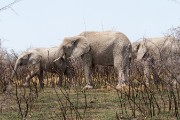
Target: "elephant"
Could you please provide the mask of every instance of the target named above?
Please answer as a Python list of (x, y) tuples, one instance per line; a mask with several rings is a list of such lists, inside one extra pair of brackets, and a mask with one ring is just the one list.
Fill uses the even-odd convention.
[(84, 73), (86, 81), (86, 85), (83, 89), (89, 89), (93, 88), (92, 78), (91, 74), (92, 72), (92, 68), (96, 65), (110, 66), (114, 66), (114, 67), (118, 74), (118, 83), (116, 87), (117, 89), (121, 89), (126, 86), (129, 78), (130, 58), (131, 58), (132, 48), (131, 43), (127, 36), (121, 32), (111, 31), (98, 32), (96, 31), (86, 31), (84, 32), (83, 32), (78, 35), (70, 37), (65, 37), (61, 45), (59, 46), (58, 55), (59, 56), (55, 61), (62, 58), (64, 56), (68, 59), (72, 60), (77, 58), (79, 57), (83, 60)]
[(149, 84), (150, 81), (148, 81), (152, 78), (150, 73), (152, 73), (155, 84), (160, 82), (160, 79), (157, 73), (159, 73), (158, 72), (155, 67), (158, 63), (167, 67), (168, 63), (170, 64), (168, 65), (173, 64), (169, 62), (172, 62), (174, 60), (179, 61), (176, 59), (179, 59), (178, 54), (180, 54), (180, 43), (175, 37), (171, 36), (163, 36), (165, 37), (148, 38), (144, 38), (132, 43), (132, 51), (134, 58), (132, 58), (136, 61), (143, 63), (143, 66), (145, 78), (145, 83), (148, 84)]
[[(65, 60), (62, 58), (59, 60), (55, 62), (54, 61), (56, 57), (57, 59), (57, 50), (60, 48), (56, 47), (53, 47), (49, 48), (37, 48), (31, 49), (22, 53), (18, 58), (16, 61), (14, 69), (12, 73), (12, 78), (15, 76), (16, 72), (20, 66), (26, 66), (33, 67), (33, 70), (32, 70), (30, 75), (27, 76), (24, 84), (25, 86), (29, 85), (29, 84), (30, 79), (37, 75), (40, 83), (40, 87), (42, 88), (44, 87), (43, 78), (43, 71), (49, 72), (52, 73), (57, 73), (59, 77), (59, 80), (58, 85), (61, 86), (62, 86), (62, 74), (64, 73), (70, 73), (72, 69), (71, 70), (68, 66), (67, 60)], [(73, 73), (69, 74), (68, 74), (70, 79), (71, 81)]]

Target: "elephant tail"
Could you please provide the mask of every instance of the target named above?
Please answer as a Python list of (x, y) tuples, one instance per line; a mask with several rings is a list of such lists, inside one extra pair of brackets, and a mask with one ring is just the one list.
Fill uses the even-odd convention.
[(129, 43), (127, 48), (128, 50), (129, 56), (130, 62), (132, 58), (132, 47), (131, 43)]

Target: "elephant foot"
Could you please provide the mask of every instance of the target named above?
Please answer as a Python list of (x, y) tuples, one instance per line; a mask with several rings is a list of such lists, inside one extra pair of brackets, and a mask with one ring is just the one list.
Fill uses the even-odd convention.
[(44, 89), (44, 83), (41, 83), (40, 85), (41, 89)]
[(71, 87), (75, 87), (74, 88), (79, 86), (77, 85), (79, 84), (72, 84)]
[(26, 81), (23, 85), (24, 87), (28, 87), (29, 85), (28, 81), (27, 83)]
[(13, 88), (11, 84), (10, 84), (6, 86), (5, 90), (5, 94), (8, 94), (12, 92), (13, 90)]
[(128, 84), (127, 86), (124, 82), (124, 84), (118, 84), (116, 87), (117, 90), (128, 90), (129, 86), (128, 88)]
[(91, 89), (94, 87), (92, 85), (87, 85), (83, 88), (84, 90)]
[(142, 85), (145, 87), (150, 87), (150, 83), (148, 82), (147, 82)]

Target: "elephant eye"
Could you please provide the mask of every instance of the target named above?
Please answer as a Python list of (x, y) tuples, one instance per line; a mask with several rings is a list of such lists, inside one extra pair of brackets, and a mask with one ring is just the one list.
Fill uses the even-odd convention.
[(61, 57), (60, 60), (63, 61), (64, 61), (64, 58)]
[(19, 62), (21, 63), (18, 65), (22, 66), (23, 64), (23, 62)]
[(70, 49), (72, 46), (73, 45), (68, 45), (67, 44), (66, 49)]

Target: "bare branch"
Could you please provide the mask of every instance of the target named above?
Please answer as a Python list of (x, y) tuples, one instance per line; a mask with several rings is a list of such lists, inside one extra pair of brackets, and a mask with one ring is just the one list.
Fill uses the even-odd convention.
[(2, 11), (10, 8), (15, 4), (20, 1), (22, 0), (15, 0), (15, 1), (1, 8), (0, 9), (0, 13)]

